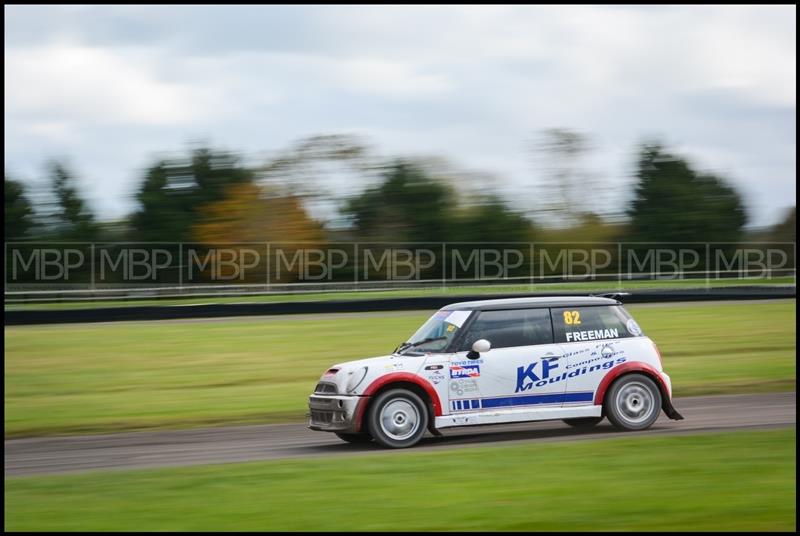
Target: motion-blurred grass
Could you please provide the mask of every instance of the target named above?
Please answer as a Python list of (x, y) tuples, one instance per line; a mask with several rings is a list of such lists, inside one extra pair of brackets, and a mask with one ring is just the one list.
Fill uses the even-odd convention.
[[(413, 332), (432, 312), (415, 312), (179, 322), (155, 322), (5, 327), (5, 437), (242, 423), (304, 421), (307, 399), (321, 373), (335, 362), (386, 354)], [(645, 331), (661, 347), (667, 372), (672, 376), (675, 396), (711, 393), (731, 393), (795, 389), (796, 370), (795, 300), (767, 303), (692, 304), (629, 307)]]
[(5, 530), (101, 531), (106, 530), (290, 531), (307, 530), (344, 531), (553, 530), (795, 531), (796, 521), (795, 430), (784, 430), (658, 437), (649, 436), (573, 443), (551, 443), (450, 450), (442, 452), (404, 452), (322, 460), (318, 459), (219, 465), (174, 469), (95, 473), (73, 476), (13, 478), (5, 481)]
[(768, 278), (753, 277), (705, 280), (701, 279), (626, 281), (620, 282), (616, 280), (587, 282), (491, 285), (487, 286), (457, 286), (410, 289), (321, 292), (298, 292), (283, 294), (244, 295), (219, 297), (209, 296), (153, 299), (140, 298), (125, 300), (97, 300), (19, 303), (4, 303), (5, 310), (61, 310), (156, 305), (160, 306), (201, 304), (298, 302), (311, 301), (348, 300), (437, 296), (459, 296), (475, 294), (485, 294), (546, 292), (562, 290), (579, 291), (640, 290), (672, 288), (677, 289), (691, 289), (712, 287), (755, 286), (794, 286), (796, 277), (780, 276)]

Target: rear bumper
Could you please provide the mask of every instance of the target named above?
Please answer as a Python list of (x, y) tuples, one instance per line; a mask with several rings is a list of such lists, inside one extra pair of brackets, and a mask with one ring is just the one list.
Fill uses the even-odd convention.
[(667, 390), (668, 397), (671, 399), (672, 397), (672, 391), (671, 380), (668, 374), (662, 371), (659, 374), (663, 382), (663, 383)]
[(662, 371), (660, 376), (667, 391), (668, 396), (663, 399), (662, 404), (662, 409), (669, 418), (673, 420), (683, 420), (684, 418), (677, 410), (672, 403), (672, 392), (671, 381), (669, 375)]
[(309, 397), (309, 428), (313, 430), (335, 432), (356, 433), (358, 427), (356, 407), (363, 397), (355, 396), (325, 395), (314, 394)]

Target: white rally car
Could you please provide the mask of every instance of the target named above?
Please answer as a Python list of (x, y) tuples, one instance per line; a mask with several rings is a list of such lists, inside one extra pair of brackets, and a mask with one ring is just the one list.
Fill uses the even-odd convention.
[(506, 299), (456, 303), (439, 310), (406, 342), (400, 345), (391, 355), (342, 363), (329, 368), (323, 375), (309, 399), (311, 429), (336, 433), (341, 439), (351, 442), (377, 441), (381, 446), (399, 448), (413, 446), (428, 430), (435, 435), (448, 427), (560, 419), (574, 427), (592, 427), (606, 417), (615, 427), (625, 430), (643, 430), (653, 425), (662, 409), (668, 417), (678, 420), (683, 418), (672, 405), (671, 381), (663, 369), (659, 351), (617, 299), (598, 297), (558, 297)]

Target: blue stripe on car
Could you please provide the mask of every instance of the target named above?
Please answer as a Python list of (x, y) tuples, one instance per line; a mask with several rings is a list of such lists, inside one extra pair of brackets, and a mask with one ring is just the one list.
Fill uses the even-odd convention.
[(594, 396), (594, 392), (578, 392), (574, 393), (549, 394), (539, 395), (533, 395), (510, 397), (504, 397), (485, 399), (482, 400), (482, 406), (485, 408), (508, 407), (541, 404), (571, 402), (591, 402)]
[(451, 402), (454, 410), (463, 410), (485, 408), (495, 408), (560, 403), (589, 402), (593, 401), (594, 393), (590, 392), (580, 392), (553, 394), (533, 395), (501, 397), (477, 399), (456, 400)]

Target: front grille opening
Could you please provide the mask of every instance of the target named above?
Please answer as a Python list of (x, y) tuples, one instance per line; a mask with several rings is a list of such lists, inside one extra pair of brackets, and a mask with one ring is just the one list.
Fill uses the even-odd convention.
[(346, 421), (346, 413), (339, 411), (330, 411), (312, 410), (310, 414), (312, 424), (319, 425), (344, 424)]
[(323, 382), (321, 382), (316, 385), (314, 392), (320, 394), (336, 394), (337, 390), (336, 385)]
[(329, 424), (333, 421), (334, 412), (326, 411), (317, 411), (311, 410), (311, 417), (312, 423), (317, 424)]

